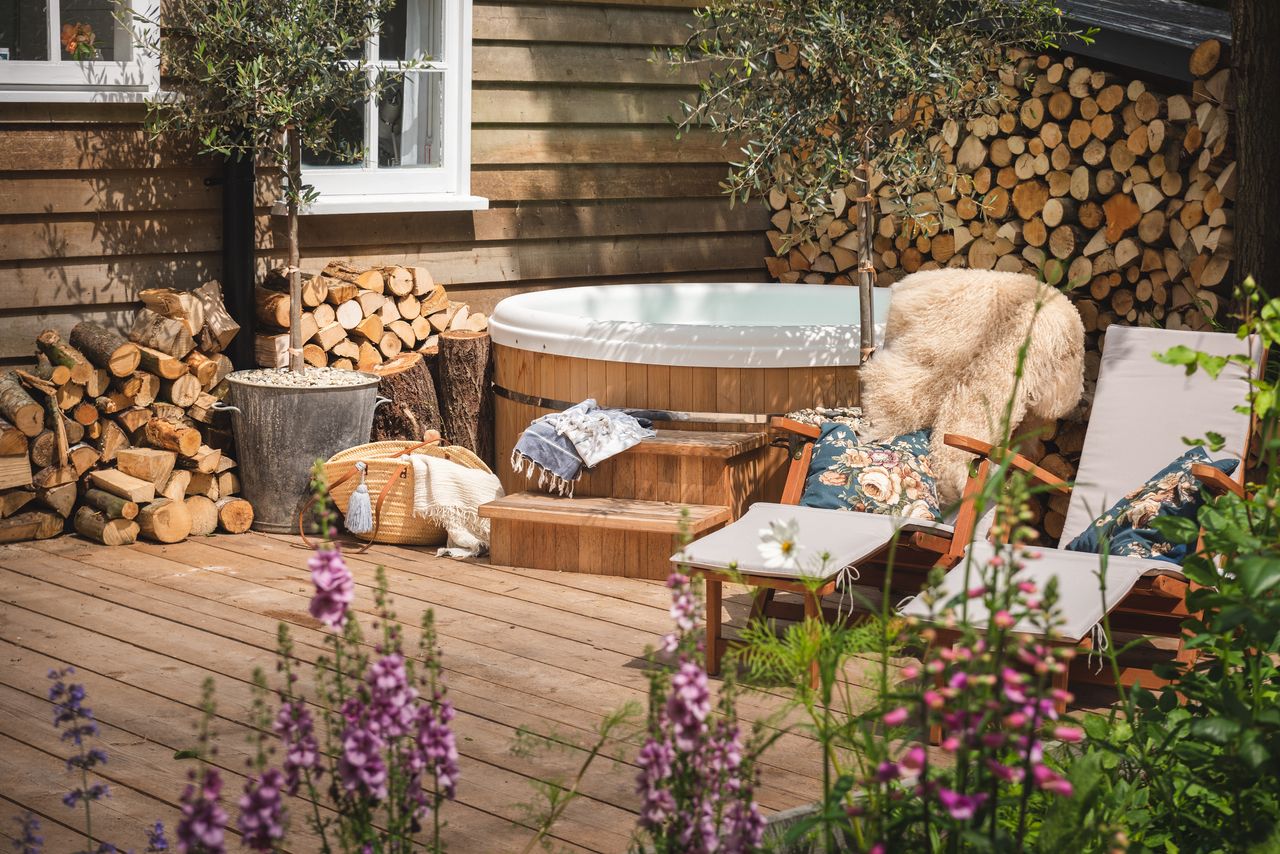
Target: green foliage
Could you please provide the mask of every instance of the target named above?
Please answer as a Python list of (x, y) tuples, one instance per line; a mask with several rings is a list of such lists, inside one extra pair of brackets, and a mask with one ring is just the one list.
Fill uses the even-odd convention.
[(1052, 48), (1061, 34), (1061, 17), (1051, 0), (909, 0), (888, 4), (874, 0), (782, 0), (766, 3), (749, 0), (716, 0), (696, 12), (699, 21), (683, 50), (673, 53), (674, 62), (699, 66), (706, 76), (696, 100), (685, 104), (680, 129), (703, 125), (743, 143), (743, 160), (734, 163), (725, 190), (743, 201), (782, 182), (815, 215), (829, 209), (831, 190), (849, 184), (862, 163), (873, 163), (913, 215), (912, 196), (957, 178), (942, 160), (938, 134), (943, 122), (997, 112), (1009, 95), (994, 70), (1005, 65), (1008, 50)]
[[(284, 131), (295, 127), (303, 148), (347, 161), (358, 159), (362, 150), (339, 137), (336, 124), (343, 110), (365, 102), (370, 95), (394, 81), (373, 71), (364, 47), (395, 0), (168, 0), (149, 48), (160, 53), (166, 92), (149, 104), (148, 124), (153, 135), (176, 133), (193, 137), (203, 151), (232, 158), (257, 157), (279, 165), (289, 161)], [(305, 189), (290, 183), (286, 190), (291, 200), (308, 201)]]

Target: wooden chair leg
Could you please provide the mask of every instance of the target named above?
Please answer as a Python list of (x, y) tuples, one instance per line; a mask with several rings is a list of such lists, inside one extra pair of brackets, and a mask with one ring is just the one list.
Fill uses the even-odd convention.
[[(821, 606), (821, 598), (813, 592), (807, 590), (804, 595), (805, 620), (813, 619), (821, 622), (823, 616)], [(817, 689), (819, 685), (819, 669), (816, 659), (810, 666), (810, 689)]]
[(720, 673), (722, 645), (721, 635), (722, 629), (722, 581), (707, 577), (705, 585), (706, 615), (706, 638), (705, 645), (706, 669), (708, 674), (714, 676)]
[(749, 621), (753, 621), (764, 618), (767, 614), (768, 608), (772, 605), (777, 591), (773, 588), (769, 587), (763, 587), (756, 590), (754, 595), (750, 612), (748, 617)]

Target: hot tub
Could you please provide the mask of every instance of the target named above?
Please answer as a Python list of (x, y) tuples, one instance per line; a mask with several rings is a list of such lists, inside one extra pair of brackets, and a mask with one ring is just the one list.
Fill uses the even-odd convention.
[[(671, 419), (656, 426), (682, 429), (766, 431), (769, 416), (811, 406), (846, 406), (858, 403), (857, 367), (859, 359), (858, 290), (851, 286), (756, 283), (691, 283), (589, 286), (525, 293), (502, 300), (491, 316), (496, 404), (495, 438), (499, 473), (508, 492), (529, 488), (524, 479), (511, 472), (506, 462), (521, 431), (535, 418), (592, 396), (603, 406), (667, 410)], [(889, 289), (877, 289), (875, 299), (876, 338), (879, 342), (889, 307)], [(787, 457), (779, 450), (761, 474), (769, 489), (777, 485)]]

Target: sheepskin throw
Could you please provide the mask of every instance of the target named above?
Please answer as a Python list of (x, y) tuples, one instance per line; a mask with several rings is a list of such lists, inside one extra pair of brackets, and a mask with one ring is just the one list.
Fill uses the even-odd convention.
[[(972, 456), (943, 445), (944, 433), (959, 433), (986, 441), (997, 441), (1006, 404), (1013, 397), (1011, 419), (1016, 428), (1028, 415), (1044, 421), (1064, 417), (1079, 403), (1083, 390), (1084, 327), (1076, 309), (1062, 293), (1026, 274), (979, 270), (943, 269), (912, 273), (893, 286), (884, 345), (861, 370), (861, 402), (870, 425), (865, 438), (880, 440), (932, 427), (930, 460), (943, 506), (959, 500)], [(1022, 381), (1014, 388), (1018, 352), (1030, 330), (1031, 336)]]

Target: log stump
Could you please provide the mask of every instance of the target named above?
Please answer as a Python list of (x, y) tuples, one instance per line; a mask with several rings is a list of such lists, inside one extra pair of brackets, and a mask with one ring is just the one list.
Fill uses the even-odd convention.
[(446, 444), (459, 445), (472, 451), (490, 466), (494, 465), (494, 422), (491, 382), (492, 371), (490, 338), (487, 332), (452, 330), (440, 334), (437, 363), (443, 438)]
[(392, 401), (375, 410), (371, 439), (375, 441), (399, 439), (421, 441), (427, 430), (441, 430), (442, 426), (440, 406), (427, 362), (419, 352), (402, 353), (374, 370), (380, 379), (380, 393)]

